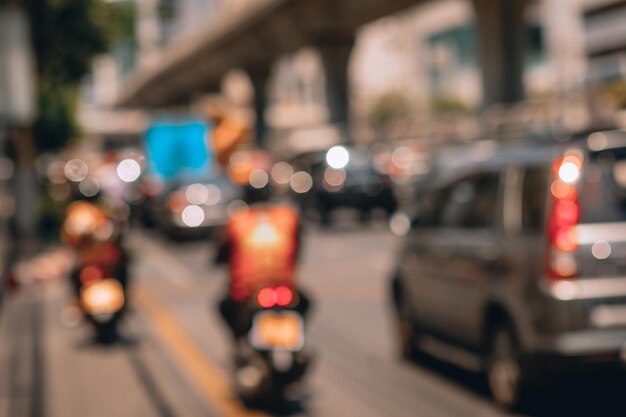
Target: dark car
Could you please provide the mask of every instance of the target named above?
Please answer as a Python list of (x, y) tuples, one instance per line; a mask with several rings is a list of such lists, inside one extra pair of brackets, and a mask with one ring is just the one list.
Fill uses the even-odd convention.
[(585, 370), (622, 367), (626, 356), (626, 133), (618, 131), (606, 131), (574, 138), (566, 143), (528, 143), (520, 145), (481, 145), (450, 154), (437, 170), (423, 182), (419, 191), (417, 211), (403, 245), (391, 284), (398, 320), (401, 352), (407, 357), (426, 352), (466, 367), (486, 371), (493, 397), (504, 406), (516, 406), (530, 392), (554, 376)]
[(362, 218), (366, 219), (373, 209), (382, 209), (390, 216), (397, 208), (397, 202), (388, 175), (378, 171), (373, 162), (371, 155), (367, 150), (351, 147), (336, 146), (325, 152), (314, 152), (294, 158), (291, 162), (295, 173), (291, 185), (295, 195), (305, 213), (316, 212), (322, 224), (328, 226), (331, 222), (331, 213), (338, 208), (352, 208), (358, 210)]
[(177, 238), (208, 236), (208, 232), (215, 227), (222, 226), (227, 223), (229, 210), (235, 209), (237, 205), (246, 204), (242, 201), (243, 195), (242, 188), (234, 184), (225, 176), (216, 176), (208, 178), (185, 181), (177, 181), (163, 185), (163, 190), (158, 194), (145, 203), (144, 214), (148, 223), (155, 226), (170, 237)]

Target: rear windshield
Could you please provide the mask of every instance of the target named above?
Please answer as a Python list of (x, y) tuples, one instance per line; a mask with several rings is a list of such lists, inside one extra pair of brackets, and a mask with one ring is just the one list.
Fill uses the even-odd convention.
[(346, 175), (347, 173), (346, 184), (349, 185), (353, 185), (368, 184), (373, 183), (379, 181), (379, 177), (371, 161), (364, 160), (357, 163), (349, 163), (346, 168)]
[(626, 148), (619, 148), (602, 151), (591, 155), (590, 159), (584, 170), (580, 202), (582, 211), (581, 218), (581, 223), (621, 222), (626, 221)]
[[(349, 186), (354, 185), (362, 185), (380, 182), (380, 178), (369, 155), (363, 152), (351, 151), (349, 161), (345, 168), (346, 178), (345, 184)], [(322, 160), (312, 165), (312, 170), (315, 176), (320, 182), (323, 177), (325, 171), (329, 167), (325, 160)]]

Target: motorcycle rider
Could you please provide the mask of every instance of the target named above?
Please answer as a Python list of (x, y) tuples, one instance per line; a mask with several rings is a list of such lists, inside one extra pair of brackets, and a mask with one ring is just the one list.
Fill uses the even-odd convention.
[(82, 187), (78, 184), (72, 184), (73, 202), (68, 205), (61, 229), (61, 237), (63, 241), (75, 250), (77, 257), (77, 264), (70, 274), (70, 280), (75, 296), (79, 298), (81, 287), (86, 283), (81, 281), (90, 277), (81, 277), (80, 272), (85, 265), (99, 265), (107, 267), (109, 273), (117, 279), (125, 291), (128, 281), (128, 255), (123, 246), (123, 229), (125, 225), (125, 217), (122, 210), (113, 204), (100, 194), (97, 180), (88, 177)]
[[(218, 250), (216, 263), (227, 263), (229, 268), (229, 281), (227, 293), (219, 306), (220, 312), (236, 340), (247, 334), (251, 326), (251, 319), (246, 305), (259, 289), (272, 286), (285, 286), (294, 291), (296, 287), (295, 277), (297, 260), (300, 249), (300, 239), (301, 229), (298, 214), (293, 208), (283, 205), (258, 205), (245, 209), (234, 214), (227, 225), (226, 234)], [(298, 303), (294, 308), (304, 316), (309, 309), (309, 300), (302, 291), (298, 290)]]

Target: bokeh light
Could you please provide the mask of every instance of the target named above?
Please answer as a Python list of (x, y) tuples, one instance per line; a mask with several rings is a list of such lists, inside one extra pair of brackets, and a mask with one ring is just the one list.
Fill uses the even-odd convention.
[(399, 213), (394, 214), (391, 218), (389, 222), (389, 226), (392, 232), (397, 236), (403, 236), (407, 234), (410, 230), (411, 224), (410, 218), (404, 213), (399, 212)]
[(187, 201), (192, 204), (197, 205), (201, 205), (206, 203), (209, 198), (209, 192), (207, 188), (202, 184), (196, 183), (188, 186), (185, 193)]
[(118, 165), (117, 170), (117, 174), (122, 181), (127, 182), (133, 182), (137, 180), (141, 174), (141, 167), (138, 162), (133, 159), (126, 159), (121, 161)]
[(229, 216), (233, 216), (235, 214), (240, 211), (246, 210), (248, 209), (248, 205), (242, 200), (235, 200), (231, 202), (230, 202), (227, 207), (227, 212)]
[(626, 188), (626, 161), (619, 161), (614, 164), (613, 169), (613, 177), (616, 182), (620, 187), (625, 188)]
[(609, 242), (603, 240), (601, 241), (596, 241), (592, 246), (591, 250), (594, 257), (599, 260), (603, 260), (608, 258), (612, 252), (612, 248)]
[(607, 144), (608, 144), (608, 140), (605, 134), (600, 132), (595, 132), (588, 137), (587, 141), (589, 148), (593, 151), (600, 151), (606, 148)]
[(209, 205), (209, 206), (218, 204), (221, 200), (222, 196), (221, 190), (216, 185), (212, 184), (208, 184), (207, 186), (206, 184), (207, 197), (204, 203), (204, 204)]
[(86, 162), (80, 159), (72, 159), (65, 164), (64, 171), (65, 175), (68, 180), (75, 182), (79, 182), (83, 180), (88, 176), (89, 170)]
[(269, 177), (267, 173), (263, 170), (259, 169), (255, 169), (250, 173), (249, 180), (250, 185), (254, 188), (259, 189), (263, 188), (267, 185), (269, 181)]
[(285, 162), (277, 162), (272, 168), (271, 173), (271, 177), (274, 182), (278, 184), (283, 185), (289, 184), (291, 178), (293, 174), (293, 167), (289, 163)]
[(335, 188), (343, 186), (346, 179), (346, 173), (344, 169), (338, 169), (328, 168), (324, 174), (324, 179), (325, 183), (332, 187), (336, 187)]
[(62, 184), (66, 182), (67, 178), (64, 171), (65, 167), (62, 161), (52, 161), (48, 166), (46, 170), (46, 174), (49, 180), (53, 184), (58, 184), (56, 185)]
[(293, 191), (300, 194), (308, 192), (313, 186), (313, 181), (311, 175), (304, 171), (300, 171), (295, 173), (294, 173), (290, 180), (290, 184)]
[(563, 163), (559, 169), (559, 177), (563, 182), (571, 184), (577, 181), (580, 175), (580, 168), (573, 162), (568, 162)]
[(204, 210), (200, 207), (196, 205), (188, 205), (183, 211), (181, 217), (184, 224), (190, 227), (198, 227), (203, 223), (205, 219), (205, 215)]
[(334, 146), (327, 152), (326, 156), (326, 160), (329, 166), (336, 169), (340, 169), (345, 167), (349, 164), (350, 156), (348, 150), (342, 146)]
[(84, 196), (89, 197), (93, 197), (97, 195), (100, 190), (100, 184), (94, 177), (88, 177), (79, 183), (79, 190)]
[(394, 166), (402, 170), (408, 170), (411, 166), (415, 159), (415, 155), (411, 149), (405, 146), (400, 146), (394, 150), (391, 156), (391, 161)]

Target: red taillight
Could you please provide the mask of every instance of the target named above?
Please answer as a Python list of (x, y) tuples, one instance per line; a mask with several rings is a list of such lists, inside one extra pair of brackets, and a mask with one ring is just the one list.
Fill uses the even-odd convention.
[(582, 168), (582, 157), (577, 154), (569, 154), (562, 158), (557, 159), (553, 166), (553, 181), (550, 188), (552, 197), (552, 204), (548, 222), (548, 241), (550, 246), (548, 262), (548, 268), (549, 276), (556, 279), (571, 278), (577, 273), (577, 265), (572, 253), (578, 248), (578, 240), (576, 234), (576, 226), (579, 221), (581, 212), (576, 187)]
[(167, 206), (169, 210), (173, 213), (181, 213), (184, 209), (189, 204), (184, 193), (180, 191), (172, 192), (167, 199)]
[(553, 211), (554, 221), (557, 227), (562, 226), (569, 226), (576, 225), (579, 219), (580, 215), (580, 208), (577, 201), (575, 200), (557, 199), (553, 207)]
[(86, 286), (104, 279), (104, 271), (100, 268), (96, 266), (87, 266), (80, 271), (80, 281), (82, 285)]
[(571, 252), (577, 249), (578, 245), (575, 228), (580, 217), (580, 209), (577, 200), (572, 200), (556, 197), (555, 196), (548, 226), (549, 240), (553, 248), (566, 252)]
[(279, 287), (275, 289), (276, 303), (279, 306), (283, 307), (287, 306), (292, 302), (293, 298), (293, 294), (291, 290), (287, 287)]
[(572, 225), (572, 227), (559, 228), (554, 230), (550, 237), (551, 244), (553, 248), (558, 250), (562, 252), (572, 252), (576, 250), (578, 246), (578, 243), (576, 235), (575, 229)]
[(293, 300), (293, 294), (292, 290), (287, 287), (282, 286), (275, 288), (265, 288), (259, 291), (257, 295), (257, 302), (260, 307), (265, 308), (271, 308), (276, 306), (285, 307), (291, 304)]
[(272, 288), (265, 288), (258, 292), (257, 299), (258, 305), (264, 308), (270, 308), (276, 305), (274, 291)]

